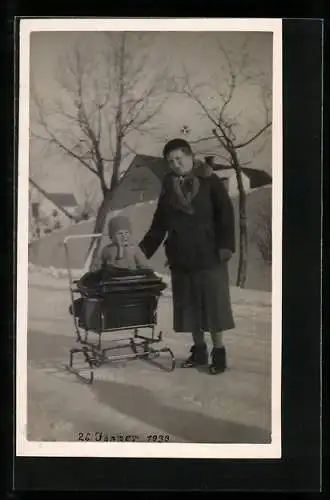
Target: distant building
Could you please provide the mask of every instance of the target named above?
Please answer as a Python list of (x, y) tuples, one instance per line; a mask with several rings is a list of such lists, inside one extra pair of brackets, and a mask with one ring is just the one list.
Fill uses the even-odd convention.
[[(234, 169), (227, 169), (215, 170), (215, 174), (223, 181), (227, 189), (230, 196), (234, 196), (238, 195), (238, 187), (236, 173)], [(243, 171), (242, 176), (242, 182), (245, 192), (247, 192), (251, 189), (251, 185), (250, 178)]]
[(260, 169), (248, 168), (243, 167), (243, 171), (246, 176), (250, 179), (250, 188), (253, 189), (265, 186), (273, 184), (272, 183), (272, 177), (265, 171)]
[(65, 212), (74, 216), (76, 215), (78, 207), (77, 201), (72, 193), (48, 193), (43, 194), (39, 192), (37, 197), (30, 198), (30, 218), (29, 239), (31, 240), (42, 236), (55, 229), (58, 229), (69, 226), (73, 221)]
[[(232, 166), (228, 165), (222, 165), (214, 162), (213, 156), (209, 156), (204, 159), (211, 166), (218, 177), (221, 178), (226, 186), (230, 196), (236, 196), (238, 193), (238, 188), (236, 171)], [(253, 189), (267, 185), (269, 185), (272, 183), (272, 179), (270, 175), (266, 172), (262, 170), (246, 167), (242, 167), (242, 181), (245, 192), (247, 192), (251, 189)]]
[(77, 201), (72, 193), (49, 193), (48, 191), (47, 196), (49, 197), (43, 197), (43, 198), (40, 204), (40, 209), (46, 216), (53, 215), (54, 211), (56, 211), (60, 220), (64, 222), (70, 222), (70, 218), (66, 214), (59, 209), (62, 208), (67, 212), (74, 216), (77, 210), (78, 206)]
[(162, 158), (145, 155), (135, 155), (127, 167), (125, 172), (121, 177), (120, 182), (111, 198), (111, 209), (114, 210), (123, 208), (130, 205), (147, 201), (155, 200), (159, 195), (163, 178), (168, 168), (166, 163)]

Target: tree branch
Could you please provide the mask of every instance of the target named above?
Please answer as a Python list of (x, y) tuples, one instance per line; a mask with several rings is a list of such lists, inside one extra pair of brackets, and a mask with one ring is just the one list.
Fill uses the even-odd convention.
[(82, 164), (92, 173), (97, 175), (97, 171), (92, 168), (84, 159), (83, 157), (78, 155), (71, 149), (66, 146), (58, 140), (55, 136), (50, 134), (50, 137), (48, 138), (34, 134), (32, 131), (33, 136), (37, 139), (39, 139), (55, 145), (67, 154)]
[(207, 137), (203, 137), (199, 139), (193, 140), (189, 140), (190, 144), (198, 144), (202, 142), (205, 142), (209, 140), (214, 140), (214, 136), (211, 136)]
[(218, 132), (216, 128), (212, 129), (212, 131), (214, 135), (218, 140), (222, 146), (225, 150), (228, 150), (228, 146), (227, 145), (223, 140), (223, 139)]
[(256, 133), (251, 137), (247, 140), (239, 144), (235, 145), (235, 148), (238, 149), (242, 148), (248, 145), (254, 141), (266, 131), (272, 124), (272, 122), (269, 122)]
[(220, 110), (218, 122), (219, 124), (223, 123), (225, 110), (232, 100), (234, 92), (236, 87), (237, 81), (237, 74), (234, 69), (232, 62), (227, 52), (224, 47), (220, 44), (218, 44), (220, 50), (224, 56), (226, 60), (229, 69), (230, 79), (229, 87), (229, 91), (227, 96), (219, 94), (224, 100), (223, 104)]

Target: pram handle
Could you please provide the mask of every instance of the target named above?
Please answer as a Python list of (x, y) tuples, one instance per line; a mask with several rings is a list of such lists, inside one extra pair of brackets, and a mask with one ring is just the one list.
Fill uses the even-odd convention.
[[(70, 264), (68, 244), (69, 240), (78, 239), (82, 239), (86, 238), (95, 239), (100, 238), (104, 235), (101, 233), (95, 233), (91, 234), (85, 234), (69, 235), (64, 238), (63, 243), (65, 249), (65, 253), (67, 266), (68, 275), (70, 287), (70, 292), (72, 307), (74, 307), (74, 294), (73, 287), (77, 282), (77, 280), (73, 280), (72, 272), (71, 269)], [(77, 322), (77, 319), (74, 315), (73, 318), (77, 335), (79, 336), (79, 330)]]
[(92, 238), (99, 238), (103, 236), (103, 234), (101, 233), (94, 233), (90, 234), (84, 234), (70, 235), (64, 238), (63, 242), (67, 247), (67, 241), (71, 239), (75, 239)]
[(70, 240), (77, 239), (85, 239), (83, 238), (95, 239), (100, 238), (104, 235), (101, 233), (93, 233), (91, 234), (82, 234), (72, 235), (66, 236), (63, 241), (63, 242), (65, 249), (66, 258), (68, 275), (70, 283), (70, 288), (72, 288), (74, 282), (73, 280), (71, 268), (70, 263), (68, 244), (69, 239)]

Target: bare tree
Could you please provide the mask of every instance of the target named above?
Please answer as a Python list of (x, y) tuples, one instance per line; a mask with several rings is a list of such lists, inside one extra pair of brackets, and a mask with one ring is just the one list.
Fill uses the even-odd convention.
[(153, 119), (160, 110), (166, 98), (162, 85), (164, 81), (164, 74), (161, 70), (154, 74), (146, 70), (151, 48), (141, 33), (108, 32), (100, 34), (100, 43), (94, 52), (78, 43), (59, 63), (56, 79), (60, 89), (59, 97), (50, 103), (42, 99), (36, 88), (31, 89), (35, 116), (35, 126), (32, 131), (33, 137), (45, 142), (52, 148), (61, 152), (98, 179), (103, 199), (98, 211), (94, 230), (98, 233), (102, 231), (111, 200), (112, 194), (120, 179), (120, 168), (123, 158), (132, 148), (131, 141), (134, 136), (147, 133), (152, 127)]
[[(209, 121), (211, 135), (191, 142), (196, 143), (214, 139), (219, 149), (219, 156), (223, 159), (235, 170), (239, 195), (239, 259), (236, 285), (244, 288), (247, 276), (248, 237), (247, 230), (246, 194), (242, 178), (242, 168), (244, 164), (240, 157), (240, 152), (253, 144), (269, 130), (272, 124), (270, 115), (270, 99), (271, 93), (262, 73), (257, 74), (251, 71), (248, 48), (248, 42), (246, 39), (237, 58), (227, 50), (219, 42), (218, 47), (222, 62), (226, 63), (219, 75), (213, 74), (209, 81), (198, 79), (184, 67), (182, 76), (174, 79), (175, 83), (171, 82), (171, 87), (175, 92), (186, 96), (199, 106), (201, 114)], [(257, 86), (264, 115), (262, 123), (254, 124), (253, 128), (243, 122), (241, 109), (237, 113), (236, 96), (238, 92), (244, 85)], [(243, 131), (248, 129), (247, 134), (243, 135)]]

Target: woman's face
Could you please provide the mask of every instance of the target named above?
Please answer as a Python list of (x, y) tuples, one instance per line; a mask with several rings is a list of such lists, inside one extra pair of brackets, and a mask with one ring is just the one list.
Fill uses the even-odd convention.
[(185, 175), (189, 174), (193, 167), (193, 156), (184, 152), (180, 149), (174, 150), (169, 153), (166, 158), (170, 168), (178, 175)]

